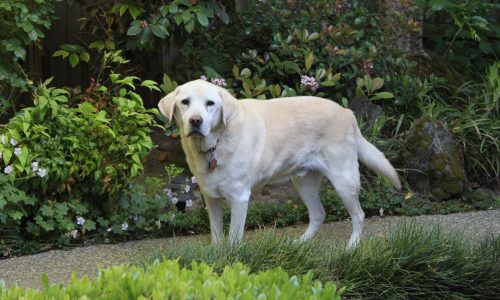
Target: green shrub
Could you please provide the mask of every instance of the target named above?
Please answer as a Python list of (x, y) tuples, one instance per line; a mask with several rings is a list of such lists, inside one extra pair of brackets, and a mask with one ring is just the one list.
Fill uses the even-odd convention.
[(208, 246), (203, 243), (190, 242), (164, 250), (151, 258), (177, 259), (182, 266), (189, 266), (193, 261), (210, 263), (216, 272), (222, 272), (226, 266), (239, 262), (246, 264), (253, 273), (280, 266), (290, 274), (302, 275), (313, 270), (316, 278), (324, 282), (333, 281), (337, 286), (345, 288), (345, 296), (349, 298), (420, 299), (440, 299), (447, 298), (456, 299), (469, 298), (488, 299), (495, 298), (500, 292), (500, 279), (497, 275), (500, 271), (500, 235), (485, 238), (472, 247), (470, 241), (455, 234), (446, 233), (438, 228), (426, 228), (411, 224), (405, 224), (392, 231), (385, 237), (376, 237), (363, 241), (354, 249), (346, 249), (344, 244), (338, 241), (323, 238), (304, 243), (297, 242), (285, 236), (279, 237), (272, 233), (250, 236), (240, 245), (221, 244)]
[(469, 180), (490, 184), (498, 184), (500, 173), (500, 144), (498, 138), (498, 132), (500, 132), (500, 75), (500, 62), (491, 65), (483, 81), (478, 83), (468, 82), (457, 88), (445, 84), (426, 94), (420, 105), (421, 112), (425, 115), (429, 115), (444, 122), (460, 143), (463, 149), (465, 167)]
[[(40, 85), (34, 95), (35, 106), (23, 110), (10, 120), (5, 127), (0, 129), (0, 171), (6, 174), (11, 184), (31, 197), (35, 197), (37, 201), (28, 206), (20, 207), (17, 213), (23, 215), (22, 230), (26, 238), (62, 239), (67, 241), (77, 228), (83, 234), (96, 228), (96, 220), (101, 217), (101, 226), (108, 226), (107, 216), (113, 214), (118, 207), (118, 197), (129, 184), (143, 169), (143, 161), (153, 145), (149, 135), (156, 109), (145, 109), (141, 97), (134, 91), (136, 84), (151, 88), (156, 88), (154, 81), (139, 81), (134, 77), (121, 77), (117, 74), (110, 74), (111, 85), (109, 89), (96, 83), (88, 89), (80, 101), (70, 98), (70, 94), (66, 90), (48, 87), (48, 81)], [(7, 225), (0, 223), (0, 230), (15, 230)], [(74, 223), (78, 216), (82, 221)]]
[(16, 102), (21, 92), (27, 91), (31, 86), (30, 82), (26, 73), (23, 69), (23, 63), (26, 59), (27, 48), (29, 45), (38, 44), (44, 36), (43, 30), (50, 28), (53, 17), (54, 7), (52, 1), (38, 0), (3, 0), (0, 4), (0, 20), (2, 20), (2, 29), (0, 33), (0, 117), (6, 117), (8, 112), (16, 110), (18, 102)]
[(339, 299), (343, 290), (337, 290), (335, 286), (331, 283), (322, 284), (321, 282), (312, 280), (312, 273), (308, 273), (303, 276), (290, 276), (280, 268), (267, 270), (256, 274), (251, 274), (249, 268), (239, 263), (225, 267), (220, 275), (214, 272), (213, 268), (203, 263), (194, 262), (187, 268), (181, 267), (177, 261), (166, 260), (161, 262), (156, 261), (149, 265), (142, 267), (123, 265), (100, 271), (97, 279), (93, 280), (86, 278), (78, 279), (73, 275), (72, 282), (66, 286), (50, 285), (46, 276), (41, 276), (44, 287), (43, 291), (15, 287), (9, 288), (0, 285), (0, 297), (5, 300), (12, 299), (63, 299), (67, 298), (76, 299), (330, 299)]

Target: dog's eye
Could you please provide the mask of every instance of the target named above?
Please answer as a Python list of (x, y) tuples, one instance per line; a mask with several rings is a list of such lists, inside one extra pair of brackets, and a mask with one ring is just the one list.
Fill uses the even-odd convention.
[(189, 99), (184, 99), (180, 102), (184, 105), (189, 105), (190, 102)]
[(206, 103), (207, 106), (213, 106), (215, 104), (214, 101), (208, 100)]

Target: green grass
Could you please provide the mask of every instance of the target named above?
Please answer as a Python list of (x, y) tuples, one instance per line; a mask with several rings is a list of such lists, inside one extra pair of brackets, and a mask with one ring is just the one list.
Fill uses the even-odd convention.
[(295, 242), (286, 236), (278, 236), (273, 233), (259, 233), (238, 246), (231, 246), (226, 243), (218, 245), (209, 245), (202, 243), (192, 243), (180, 245), (160, 252), (152, 259), (178, 259), (181, 265), (188, 266), (194, 261), (205, 262), (213, 266), (215, 271), (222, 272), (225, 266), (241, 262), (248, 266), (252, 272), (256, 272), (280, 266), (289, 274), (304, 274), (312, 270), (316, 279), (323, 281), (333, 281), (337, 286), (347, 288), (344, 295), (348, 297), (381, 298), (385, 299), (394, 298), (456, 299), (465, 298), (489, 299), (500, 295), (500, 235), (486, 238), (471, 247), (462, 237), (443, 232), (437, 228), (430, 229), (408, 224), (396, 231), (389, 233), (387, 237), (376, 237), (363, 242), (354, 250), (346, 250), (344, 246), (331, 241), (314, 241), (305, 243)]

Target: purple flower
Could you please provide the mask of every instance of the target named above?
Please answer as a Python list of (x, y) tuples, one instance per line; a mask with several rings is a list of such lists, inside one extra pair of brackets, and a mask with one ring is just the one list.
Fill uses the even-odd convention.
[(221, 78), (212, 78), (211, 80), (211, 84), (212, 83), (216, 85), (222, 87), (226, 87), (227, 85), (225, 79)]
[(201, 75), (200, 78), (202, 80), (207, 81), (207, 77), (205, 75)]
[(14, 155), (16, 156), (20, 156), (22, 152), (21, 148), (18, 147), (14, 149)]
[(6, 139), (5, 135), (2, 134), (0, 137), (0, 142), (1, 144), (5, 144), (5, 140), (6, 142), (5, 137)]
[(314, 77), (310, 77), (306, 75), (302, 75), (301, 78), (301, 84), (306, 85), (304, 86), (309, 86), (314, 93), (319, 87), (319, 84)]
[(18, 143), (15, 139), (11, 138), (10, 140), (10, 144), (13, 146), (16, 146)]

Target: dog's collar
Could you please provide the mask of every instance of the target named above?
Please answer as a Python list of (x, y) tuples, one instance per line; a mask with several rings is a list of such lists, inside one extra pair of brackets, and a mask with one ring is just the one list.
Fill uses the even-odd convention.
[(208, 168), (212, 170), (216, 168), (217, 166), (217, 160), (215, 156), (215, 152), (218, 144), (220, 140), (220, 137), (219, 137), (216, 142), (214, 147), (211, 148), (205, 151), (202, 150), (200, 146), (200, 153), (205, 153), (203, 154), (210, 153), (210, 156), (208, 160)]

